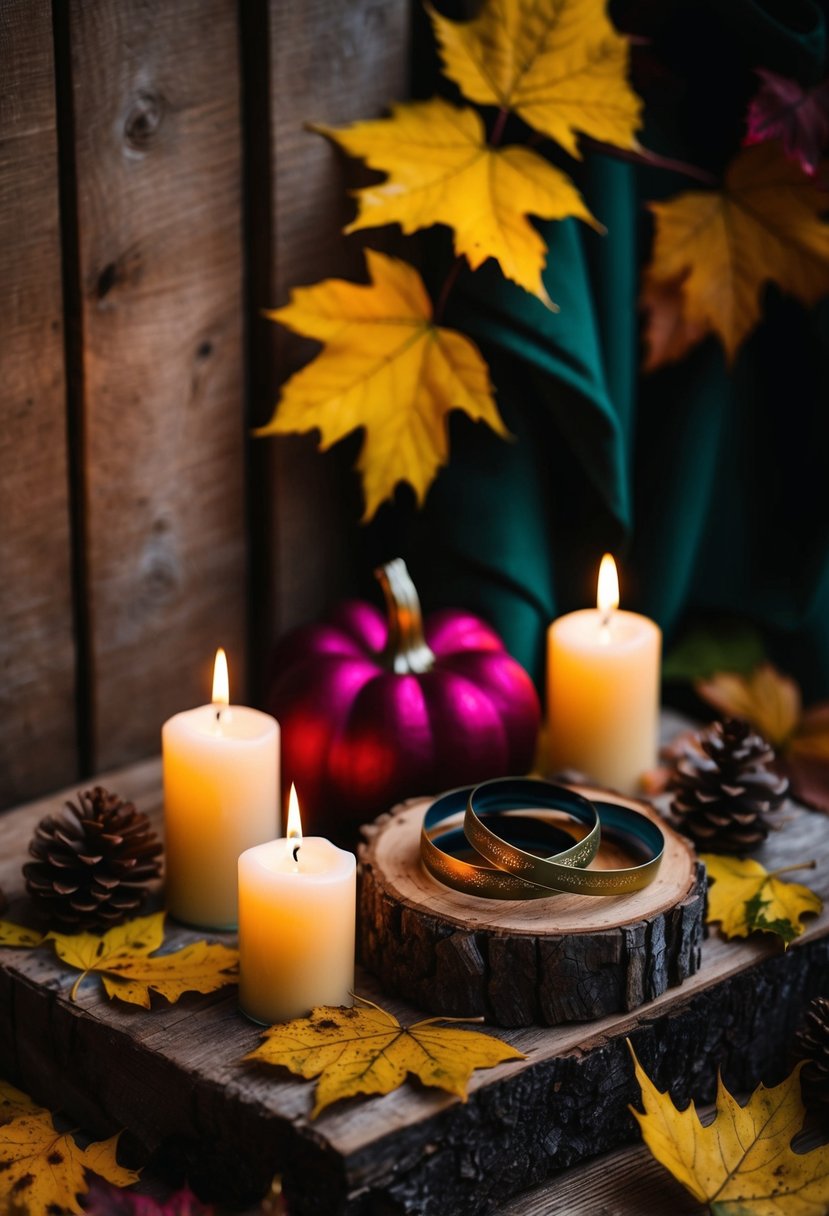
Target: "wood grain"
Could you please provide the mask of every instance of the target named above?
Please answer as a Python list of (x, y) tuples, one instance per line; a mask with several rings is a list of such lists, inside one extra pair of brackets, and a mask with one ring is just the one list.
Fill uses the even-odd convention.
[[(570, 1166), (637, 1138), (626, 1105), (637, 1096), (625, 1036), (661, 1089), (669, 1087), (676, 1102), (711, 1099), (719, 1066), (732, 1090), (751, 1090), (761, 1078), (773, 1083), (786, 1071), (792, 1034), (807, 1000), (824, 988), (829, 958), (829, 910), (824, 910), (785, 954), (771, 938), (728, 943), (715, 933), (703, 944), (701, 969), (678, 989), (669, 989), (638, 1012), (613, 1015), (591, 1024), (496, 1032), (525, 1053), (526, 1059), (472, 1075), (468, 1103), (411, 1084), (388, 1096), (349, 1101), (311, 1122), (312, 1086), (278, 1071), (241, 1064), (242, 1056), (258, 1042), (258, 1030), (238, 1014), (233, 990), (208, 997), (186, 996), (175, 1006), (158, 1005), (150, 1015), (107, 1001), (93, 981), (83, 987), (76, 1006), (66, 999), (73, 978), (48, 951), (0, 951), (0, 1072), (98, 1135), (127, 1126), (134, 1149), (143, 1157), (180, 1163), (203, 1192), (245, 1203), (278, 1170), (283, 1171), (291, 1210), (297, 1216), (356, 1216), (391, 1211), (421, 1216), (472, 1216), (495, 1209), (510, 1196)], [(810, 881), (829, 902), (829, 845), (824, 818), (792, 806), (758, 858), (770, 868), (815, 856), (820, 864)], [(9, 920), (26, 916), (19, 865), (35, 821), (56, 802), (50, 798), (0, 819), (0, 885), (10, 897)], [(100, 778), (159, 818), (159, 765), (154, 761)], [(358, 972), (358, 990), (411, 1023), (423, 1014), (402, 1001), (381, 997), (368, 974)], [(198, 935), (174, 927), (169, 940), (180, 945)]]
[(8, 0), (0, 6), (0, 367), (0, 716), (3, 726), (0, 748), (0, 808), (68, 782), (77, 771), (69, 497), (55, 95), (51, 8), (49, 0)]
[[(364, 275), (358, 242), (341, 237), (341, 229), (353, 213), (343, 158), (326, 139), (308, 130), (307, 123), (336, 125), (379, 115), (389, 103), (408, 93), (409, 0), (354, 0), (336, 5), (327, 0), (293, 4), (270, 0), (267, 34), (269, 53), (270, 231), (267, 236), (268, 261), (256, 255), (265, 234), (253, 234), (253, 266), (268, 269), (254, 282), (253, 319), (255, 357), (261, 365), (253, 371), (253, 383), (259, 386), (255, 410), (257, 423), (269, 419), (277, 397), (275, 388), (312, 355), (315, 347), (259, 316), (259, 310), (285, 304), (292, 287), (334, 277)], [(267, 550), (258, 559), (268, 570), (259, 590), (263, 649), (269, 650), (274, 638), (291, 626), (319, 616), (334, 599), (354, 589), (355, 524), (361, 512), (356, 476), (350, 470), (354, 449), (320, 455), (312, 435), (262, 439), (256, 509), (268, 515), (261, 525)]]
[(243, 476), (245, 433), (242, 340), (241, 145), (237, 9), (232, 0), (82, 0), (69, 9), (77, 200), (79, 281), (76, 286), (84, 419), (86, 605), (88, 617), (93, 763), (101, 768), (156, 751), (161, 724), (172, 712), (206, 700), (214, 649), (221, 643), (228, 651), (235, 695), (242, 700), (245, 666), (246, 554)]
[[(704, 903), (704, 881), (689, 843), (664, 824), (665, 852), (655, 881), (639, 892), (611, 898), (593, 898), (561, 893), (548, 899), (517, 902), (479, 899), (448, 888), (429, 875), (420, 864), (420, 828), (430, 799), (419, 799), (403, 804), (364, 830), (368, 838), (361, 848), (360, 939), (362, 961), (376, 975), (385, 991), (399, 994), (432, 1012), (452, 1016), (476, 1013), (501, 1026), (588, 1021), (604, 1014), (633, 1009), (686, 979), (698, 967)], [(604, 838), (594, 869), (635, 865), (636, 860)], [(661, 821), (651, 808), (632, 799), (618, 799), (645, 816)], [(603, 797), (602, 791), (579, 787), (587, 797)]]

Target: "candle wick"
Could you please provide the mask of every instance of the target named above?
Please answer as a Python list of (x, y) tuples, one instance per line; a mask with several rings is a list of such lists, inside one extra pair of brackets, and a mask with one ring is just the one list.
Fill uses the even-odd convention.
[(298, 854), (301, 846), (302, 845), (298, 844), (293, 847), (292, 853), (294, 862), (298, 864)]

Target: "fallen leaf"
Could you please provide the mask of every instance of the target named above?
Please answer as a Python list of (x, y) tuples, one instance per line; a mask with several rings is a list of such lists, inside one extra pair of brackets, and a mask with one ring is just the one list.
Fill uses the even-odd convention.
[(756, 69), (762, 85), (750, 103), (747, 115), (747, 131), (743, 142), (745, 146), (772, 140), (780, 140), (786, 156), (797, 162), (805, 173), (814, 176), (821, 158), (829, 145), (829, 81), (824, 81), (812, 89), (806, 90), (798, 83), (766, 69)]
[(447, 413), (456, 408), (489, 425), (499, 436), (508, 437), (493, 398), (488, 369), (476, 346), (462, 334), (433, 325), (431, 304), (418, 272), (405, 262), (367, 248), (366, 254), (371, 283), (364, 285), (332, 279), (293, 291), (290, 303), (268, 315), (294, 331), (324, 343), (323, 351), (284, 385), (281, 400), (270, 422), (256, 432), (261, 435), (319, 430), (324, 449), (361, 426), (366, 432), (357, 465), (362, 475), (366, 503), (364, 519), (368, 521), (401, 480), (410, 483), (420, 503), (441, 466), (448, 461)]
[(128, 1186), (138, 1180), (139, 1174), (118, 1165), (116, 1158), (118, 1136), (80, 1148), (71, 1135), (56, 1131), (49, 1111), (38, 1109), (20, 1114), (2, 1127), (0, 1138), (0, 1211), (9, 1216), (41, 1216), (48, 1212), (83, 1214), (77, 1198), (87, 1193), (86, 1171), (100, 1175), (119, 1187)]
[(356, 191), (359, 213), (346, 232), (396, 223), (407, 234), (438, 223), (453, 228), (456, 255), (464, 255), (473, 271), (490, 257), (497, 261), (503, 274), (552, 308), (552, 303), (541, 280), (548, 247), (527, 217), (558, 220), (570, 216), (580, 218), (601, 231), (571, 180), (531, 149), (517, 146), (497, 148), (487, 143), (483, 121), (475, 109), (457, 107), (440, 98), (395, 105), (390, 118), (357, 123), (343, 129), (316, 127), (352, 156), (361, 158), (372, 168), (388, 174), (386, 182)]
[(742, 1107), (718, 1079), (715, 1119), (703, 1127), (693, 1102), (680, 1112), (667, 1093), (659, 1091), (648, 1077), (629, 1043), (645, 1113), (630, 1108), (640, 1127), (645, 1143), (655, 1158), (702, 1204), (709, 1204), (712, 1216), (823, 1216), (829, 1204), (829, 1145), (802, 1154), (792, 1151), (791, 1140), (802, 1129), (805, 1113), (800, 1094), (800, 1064), (785, 1081), (773, 1089), (760, 1085)]
[(778, 143), (763, 143), (741, 150), (728, 167), (723, 190), (688, 191), (666, 201), (649, 204), (657, 223), (648, 278), (669, 284), (685, 276), (682, 282), (684, 334), (713, 331), (720, 337), (729, 361), (760, 318), (761, 293), (766, 283), (773, 282), (807, 306), (829, 293), (829, 227), (821, 218), (827, 207), (826, 195), (784, 155)]
[(699, 696), (717, 709), (723, 716), (744, 718), (757, 728), (775, 748), (782, 748), (792, 736), (801, 718), (802, 704), (799, 688), (794, 680), (782, 674), (769, 662), (759, 664), (748, 676), (733, 672), (718, 672), (709, 679), (695, 682), (695, 690)]
[(427, 4), (446, 72), (469, 100), (514, 112), (535, 129), (557, 141), (574, 157), (580, 156), (577, 140), (579, 132), (621, 148), (635, 149), (642, 104), (627, 82), (629, 41), (615, 30), (607, 16), (604, 0), (488, 0), (474, 19), (460, 24), (442, 16)]
[(808, 914), (819, 914), (824, 906), (820, 897), (805, 885), (780, 881), (777, 875), (799, 869), (814, 868), (814, 863), (792, 866), (769, 872), (757, 861), (709, 854), (702, 854), (700, 859), (705, 863), (710, 881), (706, 919), (708, 923), (719, 922), (726, 937), (746, 937), (750, 932), (758, 931), (775, 934), (782, 939), (786, 947), (803, 932), (802, 917)]
[(0, 921), (0, 947), (37, 947), (43, 942), (44, 936), (35, 930), (6, 921)]
[(71, 994), (73, 1000), (80, 985), (90, 973), (99, 974), (107, 995), (150, 1009), (150, 994), (154, 991), (173, 1003), (186, 992), (210, 993), (238, 981), (234, 971), (238, 963), (238, 952), (221, 944), (198, 941), (169, 954), (151, 956), (163, 943), (164, 912), (160, 912), (131, 920), (108, 931), (102, 936), (85, 933), (69, 935), (53, 932), (48, 935), (60, 960), (82, 972), (75, 982)]
[(214, 1216), (214, 1206), (203, 1204), (187, 1186), (174, 1192), (165, 1199), (159, 1199), (133, 1191), (121, 1191), (104, 1182), (97, 1180), (91, 1184), (84, 1205), (85, 1216)]
[(309, 1016), (264, 1031), (264, 1042), (245, 1058), (288, 1068), (294, 1074), (310, 1079), (318, 1077), (312, 1119), (335, 1101), (359, 1094), (388, 1094), (403, 1084), (408, 1074), (416, 1076), (424, 1085), (441, 1088), (466, 1100), (468, 1079), (476, 1069), (491, 1067), (505, 1061), (525, 1058), (517, 1049), (489, 1035), (445, 1024), (463, 1019), (430, 1018), (404, 1028), (393, 1015), (365, 1000), (354, 1008), (316, 1007)]

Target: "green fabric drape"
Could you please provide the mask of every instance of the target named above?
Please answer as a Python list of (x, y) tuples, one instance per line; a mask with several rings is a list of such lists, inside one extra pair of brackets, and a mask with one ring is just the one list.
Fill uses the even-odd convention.
[[(809, 696), (829, 693), (829, 308), (808, 311), (769, 288), (762, 322), (729, 372), (719, 343), (709, 338), (679, 364), (641, 377), (637, 301), (640, 268), (650, 249), (646, 201), (701, 187), (690, 179), (590, 155), (580, 181), (588, 203), (609, 231), (603, 238), (573, 221), (541, 226), (550, 247), (546, 285), (561, 312), (552, 313), (489, 266), (461, 277), (444, 321), (478, 341), (490, 364), (500, 407), (515, 440), (507, 444), (459, 415), (452, 417), (452, 461), (435, 482), (422, 512), (390, 511), (374, 536), (407, 555), (427, 607), (460, 602), (492, 620), (513, 652), (543, 686), (545, 630), (554, 615), (593, 602), (599, 557), (608, 548), (620, 558), (623, 605), (654, 617), (670, 637), (696, 613), (730, 614), (761, 626), (776, 660), (799, 676)], [(756, 87), (755, 67), (765, 67), (811, 84), (825, 74), (826, 4), (801, 0), (718, 0), (670, 3), (658, 9), (652, 51), (665, 68), (664, 95), (648, 105), (643, 142), (656, 151), (719, 171), (739, 146), (746, 103)]]

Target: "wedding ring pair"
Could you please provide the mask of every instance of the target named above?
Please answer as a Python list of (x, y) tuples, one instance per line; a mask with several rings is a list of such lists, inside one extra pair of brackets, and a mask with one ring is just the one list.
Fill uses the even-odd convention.
[[(425, 814), (421, 837), (421, 857), (426, 870), (446, 886), (481, 897), (512, 900), (545, 898), (560, 892), (594, 896), (616, 896), (638, 891), (652, 883), (659, 869), (665, 846), (664, 834), (653, 820), (629, 807), (612, 801), (595, 801), (565, 787), (530, 778), (502, 778), (450, 791), (434, 801)], [(597, 854), (603, 833), (645, 859), (639, 865), (614, 869), (585, 869)], [(578, 840), (559, 822), (562, 812), (584, 833)], [(537, 814), (538, 810), (557, 812), (557, 823)], [(465, 859), (472, 849), (478, 861)]]

